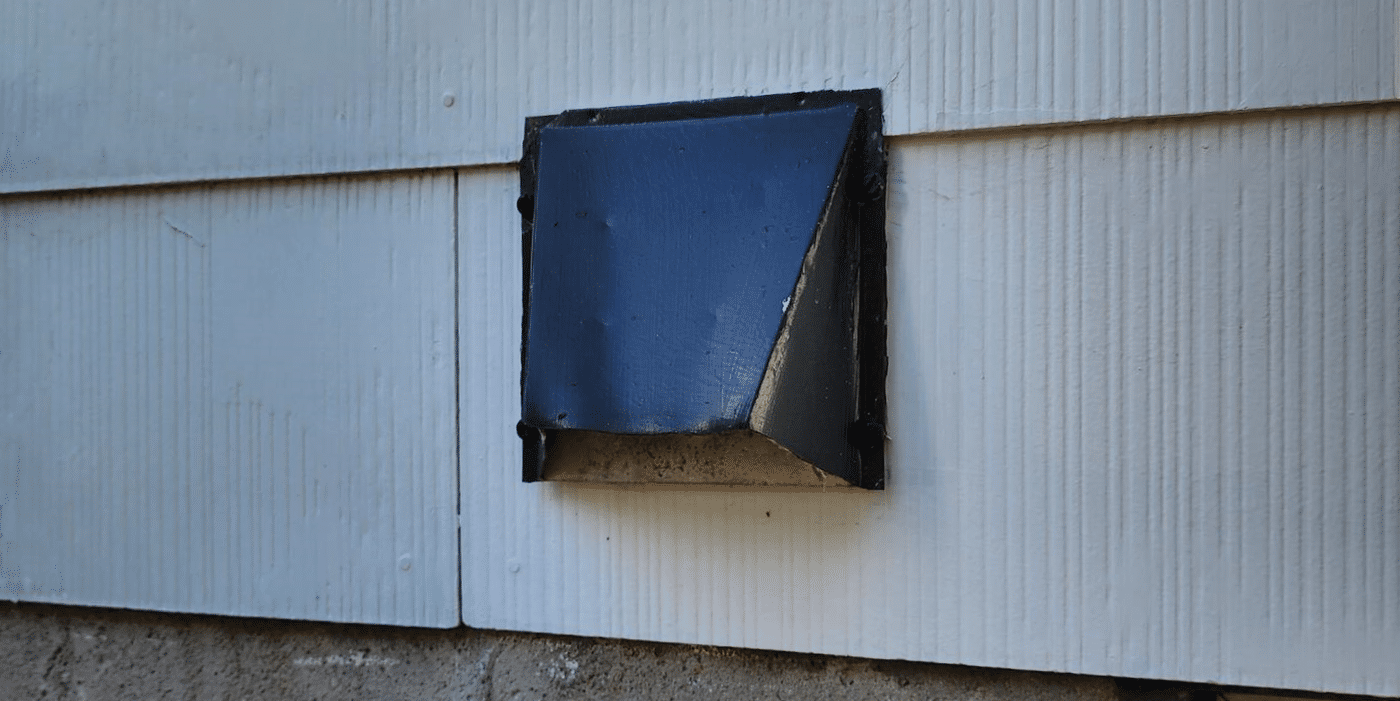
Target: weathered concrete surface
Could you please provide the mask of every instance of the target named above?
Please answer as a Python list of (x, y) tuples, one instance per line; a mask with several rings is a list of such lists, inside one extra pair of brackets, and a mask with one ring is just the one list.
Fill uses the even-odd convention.
[(0, 602), (0, 699), (328, 699), (348, 700), (449, 699), (933, 699), (1107, 701), (1118, 698), (1112, 679), (835, 657), (455, 629), (444, 631), (198, 616)]

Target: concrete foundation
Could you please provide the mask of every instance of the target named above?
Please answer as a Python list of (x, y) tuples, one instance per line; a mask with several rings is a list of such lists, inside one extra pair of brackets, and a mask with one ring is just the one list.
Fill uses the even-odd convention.
[(932, 699), (1109, 701), (1120, 696), (1113, 679), (761, 651), (508, 633), (461, 628), (448, 631), (199, 616), (0, 602), (0, 699), (335, 699), (339, 700), (486, 699)]

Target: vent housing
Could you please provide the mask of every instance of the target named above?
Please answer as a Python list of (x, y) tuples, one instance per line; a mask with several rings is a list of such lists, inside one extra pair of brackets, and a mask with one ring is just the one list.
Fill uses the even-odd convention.
[(879, 90), (790, 94), (569, 112), (526, 119), (519, 205), (523, 224), (522, 417), (517, 429), (524, 443), (523, 480), (884, 488), (885, 361), (885, 160)]

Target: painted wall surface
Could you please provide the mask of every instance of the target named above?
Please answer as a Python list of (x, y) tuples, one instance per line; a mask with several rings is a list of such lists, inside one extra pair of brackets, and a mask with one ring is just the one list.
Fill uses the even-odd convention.
[(195, 612), (433, 626), (458, 624), (453, 287), (453, 172), (386, 177), (273, 182), (0, 200), (0, 560), (0, 598)]
[(890, 471), (887, 491), (874, 493), (621, 488), (519, 483), (517, 417), (519, 279), (515, 173), (505, 169), (464, 173), (461, 184), (463, 618), (470, 626), (1384, 695), (1400, 693), (1400, 328), (1400, 104), (1374, 108), (1097, 126), (948, 138), (897, 138), (891, 148)]
[[(1271, 0), (730, 3), (444, 3), (138, 3), (11, 0), (0, 28), (0, 193), (0, 239), (0, 598), (212, 613), (427, 626), (470, 626), (1400, 696), (1400, 233), (1400, 116), (1396, 0)], [(890, 153), (890, 488), (883, 493), (618, 488), (519, 483), (519, 283), (518, 156), (523, 116), (577, 107), (872, 85), (885, 89)], [(47, 194), (45, 190), (386, 169), (396, 173)], [(1320, 108), (1153, 121), (1135, 118), (1315, 105)]]
[(6, 0), (0, 40), (0, 192), (512, 162), (519, 158), (523, 117), (576, 108), (805, 90), (882, 87), (886, 95), (886, 134), (895, 134), (1377, 100), (1397, 97), (1396, 0), (1062, 0), (1000, 0), (701, 2), (387, 0), (383, 2), (281, 1), (131, 3), (120, 0)]

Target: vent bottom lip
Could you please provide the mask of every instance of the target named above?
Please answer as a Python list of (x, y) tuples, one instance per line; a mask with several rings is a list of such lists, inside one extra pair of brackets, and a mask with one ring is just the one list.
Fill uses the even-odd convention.
[(708, 434), (619, 434), (575, 430), (550, 432), (542, 476), (547, 481), (605, 484), (645, 484), (833, 488), (850, 489), (855, 487), (846, 480), (818, 469), (768, 437), (749, 429), (738, 429)]

